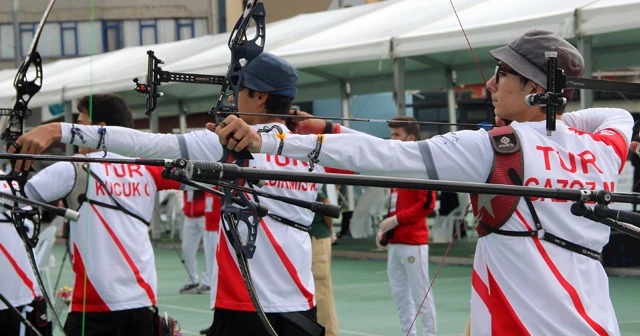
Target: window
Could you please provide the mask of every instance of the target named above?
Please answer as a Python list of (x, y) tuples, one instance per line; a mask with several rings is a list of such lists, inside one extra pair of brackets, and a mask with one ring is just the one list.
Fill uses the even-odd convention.
[(36, 24), (32, 23), (21, 23), (20, 26), (20, 31), (19, 35), (20, 37), (20, 47), (21, 57), (24, 58), (28, 52), (35, 33)]
[(122, 48), (122, 21), (103, 21), (102, 25), (103, 45), (103, 51), (106, 52), (117, 50)]
[(60, 22), (61, 38), (61, 56), (78, 56), (78, 37), (77, 22)]
[(0, 24), (0, 59), (7, 60), (12, 60), (14, 57), (14, 41), (13, 28), (11, 24)]
[(140, 20), (140, 45), (158, 44), (158, 37), (157, 20)]
[(176, 40), (190, 39), (195, 37), (195, 28), (193, 19), (176, 19)]

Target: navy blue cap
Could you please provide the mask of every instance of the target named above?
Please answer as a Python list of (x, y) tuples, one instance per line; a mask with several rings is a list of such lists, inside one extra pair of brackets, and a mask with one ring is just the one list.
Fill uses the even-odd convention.
[(297, 91), (296, 84), (298, 77), (298, 73), (294, 66), (282, 58), (267, 52), (263, 52), (247, 64), (244, 71), (244, 86), (253, 90), (266, 93), (288, 97), (294, 99)]

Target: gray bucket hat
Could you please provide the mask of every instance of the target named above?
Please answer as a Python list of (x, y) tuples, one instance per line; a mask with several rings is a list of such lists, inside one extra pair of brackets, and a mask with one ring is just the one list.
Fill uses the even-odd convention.
[[(557, 52), (557, 67), (563, 69), (567, 76), (576, 77), (581, 76), (584, 66), (584, 59), (578, 50), (572, 45), (564, 39), (556, 34), (549, 31), (534, 29), (528, 31), (524, 34), (510, 43), (506, 46), (490, 51), (490, 53), (493, 57), (509, 66), (523, 76), (531, 80), (546, 89), (547, 83), (547, 59), (544, 52), (553, 51)], [(572, 90), (564, 90), (568, 94), (572, 93)]]

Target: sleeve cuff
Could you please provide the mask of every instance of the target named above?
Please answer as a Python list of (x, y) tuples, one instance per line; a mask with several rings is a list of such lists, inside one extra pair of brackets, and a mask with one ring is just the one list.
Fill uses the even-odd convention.
[(260, 135), (262, 139), (262, 144), (261, 148), (260, 153), (267, 154), (276, 154), (278, 146), (277, 142), (277, 138), (272, 134), (266, 133), (260, 133)]
[(61, 137), (60, 142), (63, 143), (69, 143), (71, 139), (71, 131), (72, 125), (73, 124), (61, 122), (63, 123), (60, 123), (61, 131)]

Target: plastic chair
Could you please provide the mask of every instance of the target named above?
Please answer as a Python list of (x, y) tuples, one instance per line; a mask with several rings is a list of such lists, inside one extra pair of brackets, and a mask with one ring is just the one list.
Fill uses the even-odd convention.
[(53, 288), (49, 271), (55, 267), (55, 258), (52, 254), (52, 250), (55, 242), (55, 234), (57, 229), (55, 226), (51, 225), (41, 232), (39, 241), (34, 249), (34, 253), (40, 274), (45, 276), (46, 278), (48, 288), (47, 289), (48, 293), (53, 293)]
[[(460, 221), (460, 220), (464, 220), (468, 230), (468, 224), (465, 217), (464, 219), (463, 217), (470, 201), (469, 193), (458, 193), (459, 206), (445, 216), (437, 216), (432, 220), (433, 224), (431, 226), (429, 235), (432, 243), (445, 243), (450, 242), (453, 234), (453, 230)], [(469, 229), (467, 233), (469, 236)]]
[(387, 206), (389, 195), (389, 189), (385, 188), (367, 187), (359, 198), (353, 213), (349, 229), (352, 238), (358, 239), (376, 236), (379, 222), (384, 218), (388, 211)]

